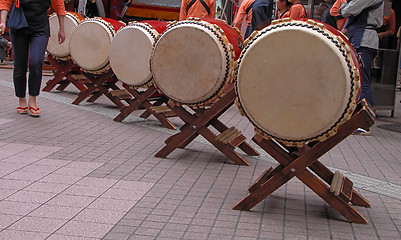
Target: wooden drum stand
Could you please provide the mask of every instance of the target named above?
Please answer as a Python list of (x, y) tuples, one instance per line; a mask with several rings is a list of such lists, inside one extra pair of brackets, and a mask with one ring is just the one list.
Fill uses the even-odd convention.
[[(83, 75), (79, 73), (79, 68), (71, 59), (67, 60), (57, 60), (50, 55), (49, 54), (48, 60), (53, 68), (54, 70), (54, 78), (48, 81), (47, 81), (46, 85), (43, 89), (43, 91), (49, 92), (58, 84), (60, 85), (55, 89), (60, 91), (64, 91), (67, 86), (71, 83), (81, 92), (87, 90), (86, 84), (91, 83)], [(74, 72), (75, 67), (78, 69)]]
[[(180, 132), (170, 137), (165, 141), (166, 145), (154, 156), (159, 157), (166, 157), (173, 151), (178, 148), (184, 148), (200, 134), (214, 146), (218, 149), (232, 161), (236, 164), (243, 165), (249, 165), (249, 163), (239, 154), (234, 149), (238, 147), (247, 154), (251, 156), (256, 156), (260, 154), (248, 144), (245, 142), (246, 138), (241, 133), (241, 132), (233, 127), (229, 128), (218, 119), (219, 117), (233, 105), (236, 97), (233, 83), (227, 88), (227, 93), (218, 100), (209, 108), (200, 108), (192, 109), (194, 113), (190, 112), (182, 106), (178, 106), (170, 101), (168, 104), (175, 114), (186, 123), (180, 128)], [(220, 132), (220, 134), (216, 135), (208, 128), (210, 125)]]
[(177, 116), (167, 105), (168, 99), (165, 95), (159, 94), (156, 88), (153, 84), (144, 91), (140, 91), (133, 87), (127, 84), (123, 83), (124, 89), (120, 90), (113, 91), (111, 94), (119, 97), (128, 101), (129, 105), (124, 107), (120, 109), (120, 114), (113, 119), (114, 121), (121, 122), (129, 115), (134, 111), (141, 108), (145, 108), (147, 110), (139, 116), (142, 118), (147, 118), (151, 115), (155, 116), (165, 128), (175, 130), (176, 126), (172, 122), (168, 120), (168, 117), (173, 117)]
[(318, 159), (360, 127), (366, 129), (370, 128), (374, 123), (375, 115), (373, 111), (366, 101), (362, 99), (359, 103), (350, 120), (339, 126), (337, 133), (324, 141), (305, 144), (302, 148), (298, 148), (299, 152), (291, 152), (276, 141), (271, 139), (267, 139), (258, 134), (251, 139), (276, 160), (280, 164), (275, 168), (268, 168), (249, 188), (249, 194), (232, 208), (236, 210), (249, 210), (291, 179), (291, 178), (296, 177), (312, 190), (348, 220), (353, 223), (359, 223), (366, 224), (367, 221), (350, 203), (357, 206), (370, 207), (370, 203), (354, 190), (352, 181), (340, 174), (334, 173), (323, 164)]

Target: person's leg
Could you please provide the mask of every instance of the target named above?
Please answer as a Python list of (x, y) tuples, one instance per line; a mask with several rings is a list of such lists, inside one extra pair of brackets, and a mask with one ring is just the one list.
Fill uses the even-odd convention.
[(12, 31), (10, 31), (10, 36), (13, 47), (14, 57), (13, 81), (14, 83), (15, 94), (19, 99), (19, 107), (23, 108), (27, 107), (26, 98), (25, 100), (26, 90), (26, 76), (28, 60), (29, 44), (29, 36), (21, 34), (16, 34)]
[(361, 95), (360, 99), (366, 99), (368, 103), (372, 106), (374, 106), (373, 93), (372, 91), (370, 78), (371, 74), (371, 64), (373, 60), (376, 55), (377, 51), (374, 49), (364, 47), (360, 47), (357, 51), (361, 56), (362, 61), (363, 65), (361, 71), (362, 69), (362, 88)]
[(29, 95), (28, 106), (36, 109), (37, 107), (36, 100), (36, 96), (38, 96), (40, 91), (41, 86), (42, 74), (42, 68), (44, 56), (46, 48), (48, 41), (48, 37), (41, 35), (33, 35), (30, 41), (29, 65), (29, 70), (28, 87)]

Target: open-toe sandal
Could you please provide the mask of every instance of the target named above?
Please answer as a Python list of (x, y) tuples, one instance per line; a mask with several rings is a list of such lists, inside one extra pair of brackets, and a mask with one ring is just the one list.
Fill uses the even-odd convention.
[(20, 114), (27, 114), (28, 110), (28, 107), (17, 107), (17, 112)]
[(28, 108), (29, 114), (34, 117), (39, 117), (40, 115), (40, 110), (39, 108), (29, 107)]

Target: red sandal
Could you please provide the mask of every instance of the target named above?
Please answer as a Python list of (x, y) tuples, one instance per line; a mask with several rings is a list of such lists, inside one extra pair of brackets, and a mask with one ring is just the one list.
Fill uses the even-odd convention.
[(28, 110), (28, 107), (17, 107), (17, 112), (20, 114), (27, 114)]
[(39, 108), (29, 107), (28, 108), (29, 112), (31, 116), (35, 117), (39, 117), (40, 115), (40, 110)]

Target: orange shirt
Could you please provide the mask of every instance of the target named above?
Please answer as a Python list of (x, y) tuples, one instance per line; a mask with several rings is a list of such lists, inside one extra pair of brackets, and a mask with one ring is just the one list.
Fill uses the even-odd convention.
[[(330, 10), (330, 15), (335, 16), (340, 16), (339, 11), (340, 8), (342, 4), (347, 2), (347, 0), (337, 0), (333, 5), (331, 9)], [(337, 28), (338, 30), (342, 30), (346, 22), (347, 18), (343, 18), (338, 20), (337, 19), (336, 25), (337, 23)]]
[(252, 19), (252, 10), (251, 8), (247, 14), (246, 11), (249, 7), (255, 0), (243, 0), (243, 1), (240, 6), (234, 21), (233, 26), (239, 28), (237, 29), (241, 29), (241, 25), (246, 14), (247, 15), (246, 20), (247, 23), (250, 24)]
[[(52, 7), (55, 11), (57, 15), (66, 15), (65, 10), (64, 4), (64, 0), (51, 0)], [(10, 11), (12, 5), (14, 1), (12, 0), (1, 0), (0, 3), (0, 10), (5, 10)]]
[(386, 33), (387, 31), (391, 37), (395, 32), (395, 21), (396, 21), (395, 17), (395, 13), (393, 9), (391, 9), (391, 13), (390, 16), (383, 16), (383, 25), (386, 29)]
[(192, 0), (182, 0), (181, 2), (180, 15), (179, 20), (185, 20), (189, 18), (189, 17), (206, 18), (215, 18), (216, 10), (216, 1), (214, 0), (203, 0), (209, 8), (210, 9), (210, 13), (207, 11), (200, 1), (201, 0), (196, 0), (196, 2), (189, 8), (187, 13), (187, 7)]
[(283, 15), (282, 18), (286, 18), (288, 17), (294, 19), (304, 18), (306, 17), (306, 13), (305, 9), (302, 4), (295, 4), (291, 6), (290, 10)]

